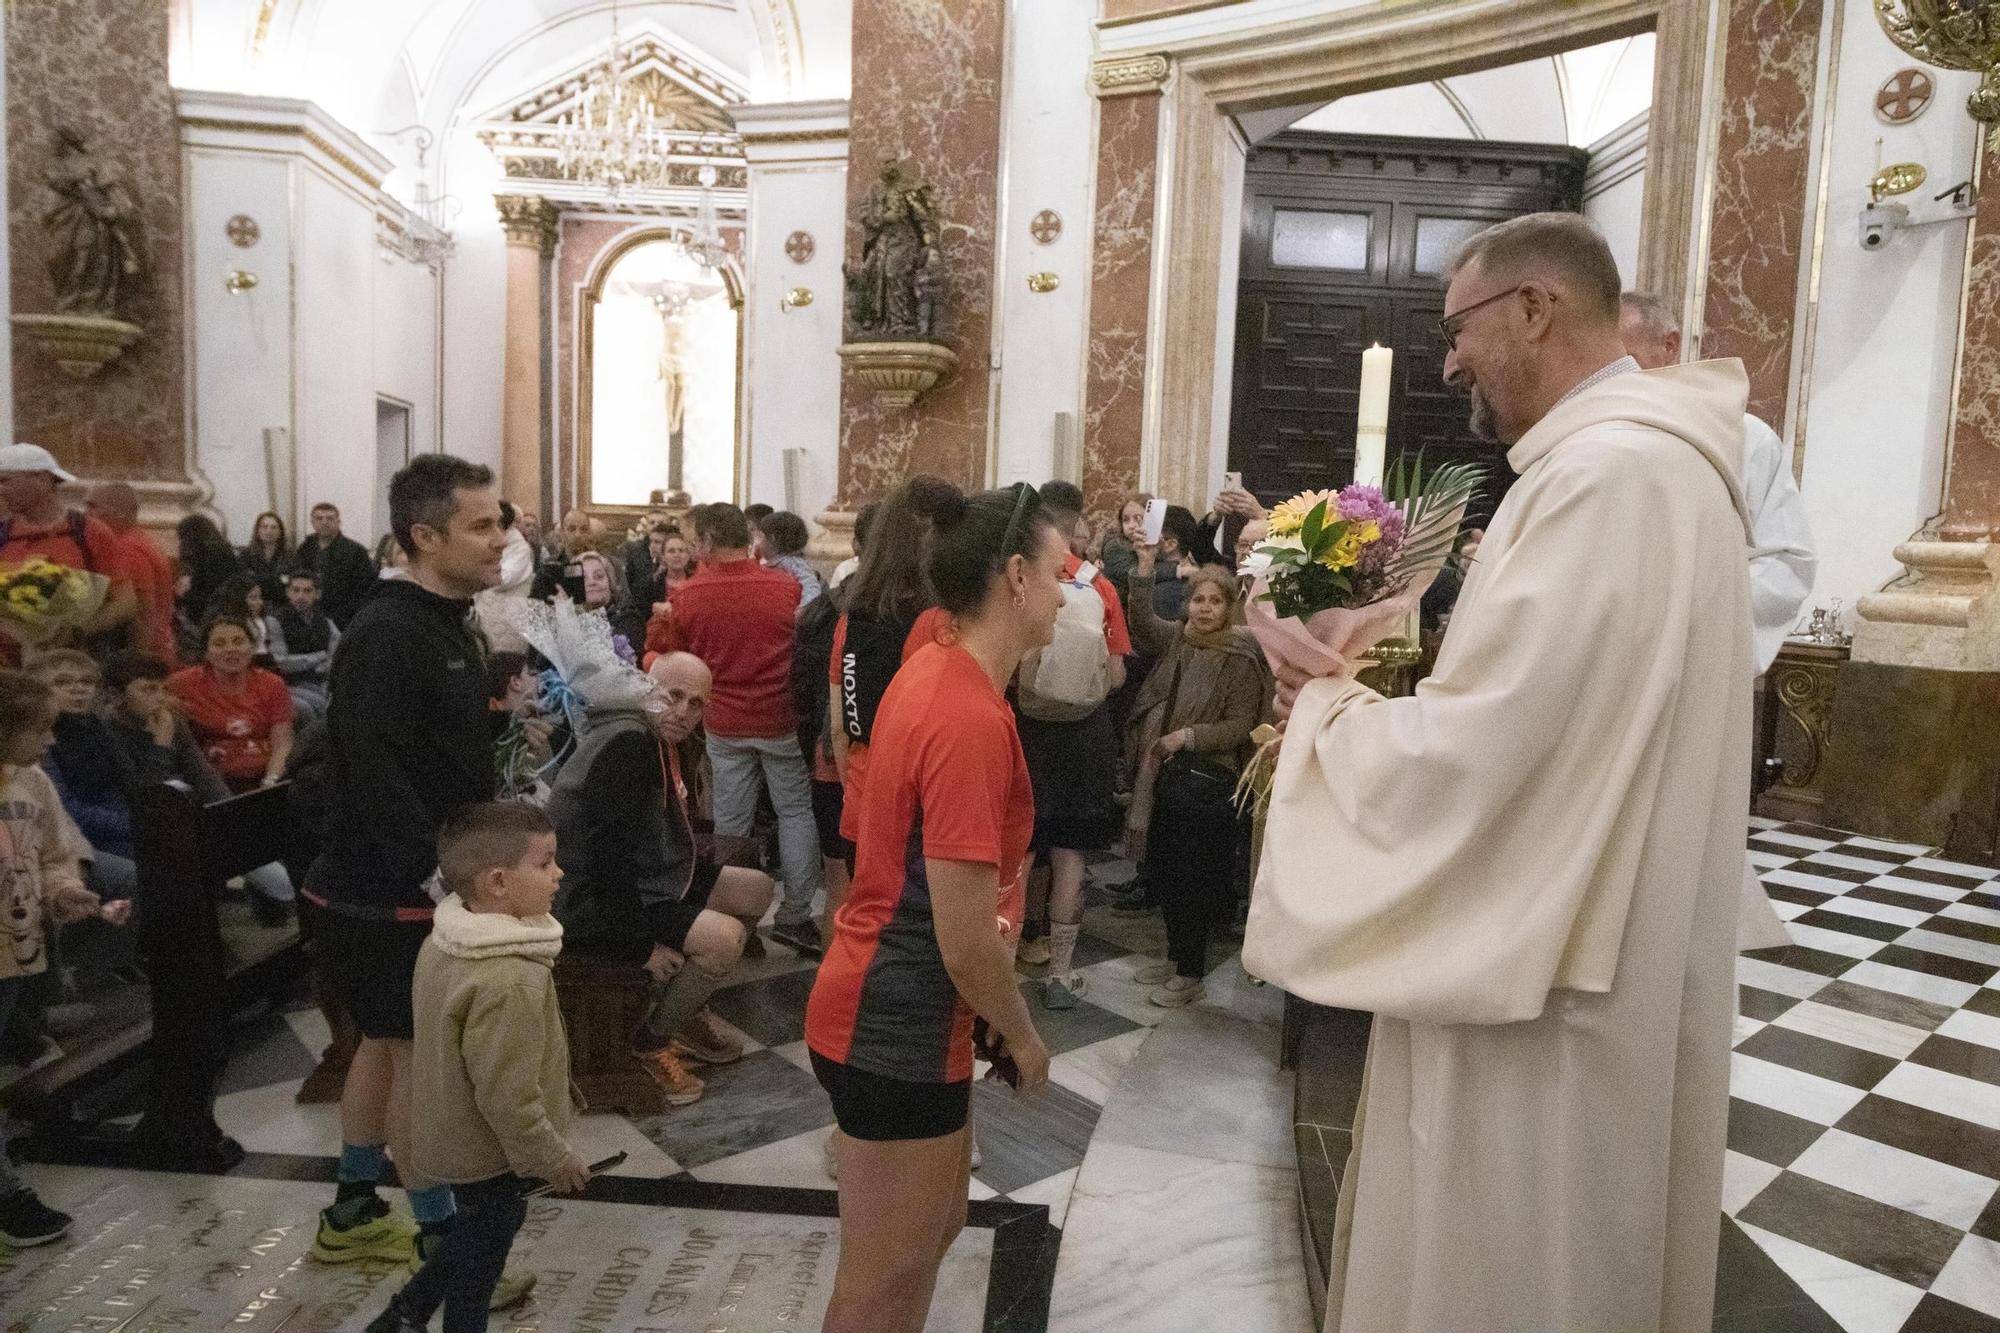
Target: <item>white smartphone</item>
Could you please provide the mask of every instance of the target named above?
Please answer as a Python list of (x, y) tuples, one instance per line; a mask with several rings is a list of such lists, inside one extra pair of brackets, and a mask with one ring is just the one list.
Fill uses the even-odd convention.
[(1223, 478), (1223, 490), (1242, 490), (1242, 474), (1238, 471), (1226, 471)]
[(1148, 501), (1144, 517), (1143, 543), (1147, 545), (1156, 545), (1161, 538), (1168, 505), (1167, 500), (1156, 498)]

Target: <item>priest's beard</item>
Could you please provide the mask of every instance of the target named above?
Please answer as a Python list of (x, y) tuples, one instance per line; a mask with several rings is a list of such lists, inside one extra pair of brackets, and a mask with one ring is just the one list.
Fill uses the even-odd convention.
[(1476, 438), (1488, 444), (1500, 444), (1497, 420), (1491, 404), (1478, 388), (1474, 387), (1470, 392), (1469, 429)]

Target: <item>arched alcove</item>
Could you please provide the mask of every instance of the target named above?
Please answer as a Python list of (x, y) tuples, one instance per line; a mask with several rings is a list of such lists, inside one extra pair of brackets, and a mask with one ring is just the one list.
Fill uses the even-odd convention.
[(741, 355), (741, 282), (731, 268), (706, 269), (687, 254), (671, 231), (650, 229), (626, 239), (607, 255), (584, 295), (579, 344), (578, 500), (593, 512), (638, 512), (677, 486), (698, 501), (734, 499), (740, 443), (738, 408)]

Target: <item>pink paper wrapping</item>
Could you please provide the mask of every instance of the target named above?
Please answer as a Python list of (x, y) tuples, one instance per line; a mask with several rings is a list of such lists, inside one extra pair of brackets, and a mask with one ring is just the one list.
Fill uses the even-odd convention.
[(1304, 619), (1277, 616), (1270, 603), (1259, 599), (1267, 589), (1262, 577), (1255, 583), (1246, 611), (1247, 624), (1276, 673), (1287, 667), (1312, 678), (1351, 675), (1354, 662), (1379, 643), (1400, 631), (1435, 575), (1411, 583), (1403, 591), (1365, 607), (1328, 609)]

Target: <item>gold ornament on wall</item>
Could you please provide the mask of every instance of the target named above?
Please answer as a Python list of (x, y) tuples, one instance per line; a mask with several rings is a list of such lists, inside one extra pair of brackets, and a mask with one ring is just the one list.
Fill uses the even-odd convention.
[(2000, 0), (1874, 0), (1878, 20), (1887, 37), (1906, 53), (1929, 65), (1982, 74), (1981, 84), (1966, 103), (1972, 117), (1983, 124), (2000, 123)]
[(225, 228), (225, 233), (232, 244), (240, 248), (252, 248), (261, 240), (261, 227), (254, 218), (246, 214), (237, 214), (228, 219)]
[(1060, 281), (1059, 276), (1052, 272), (1043, 271), (1029, 275), (1026, 280), (1030, 290), (1038, 294), (1046, 294), (1054, 291), (1058, 288)]
[(804, 265), (812, 259), (816, 252), (816, 242), (812, 234), (804, 230), (794, 230), (786, 239), (784, 247), (785, 254), (795, 264)]
[(1054, 209), (1042, 209), (1032, 220), (1029, 226), (1030, 236), (1040, 245), (1050, 245), (1061, 236), (1063, 229), (1063, 222), (1061, 217)]

